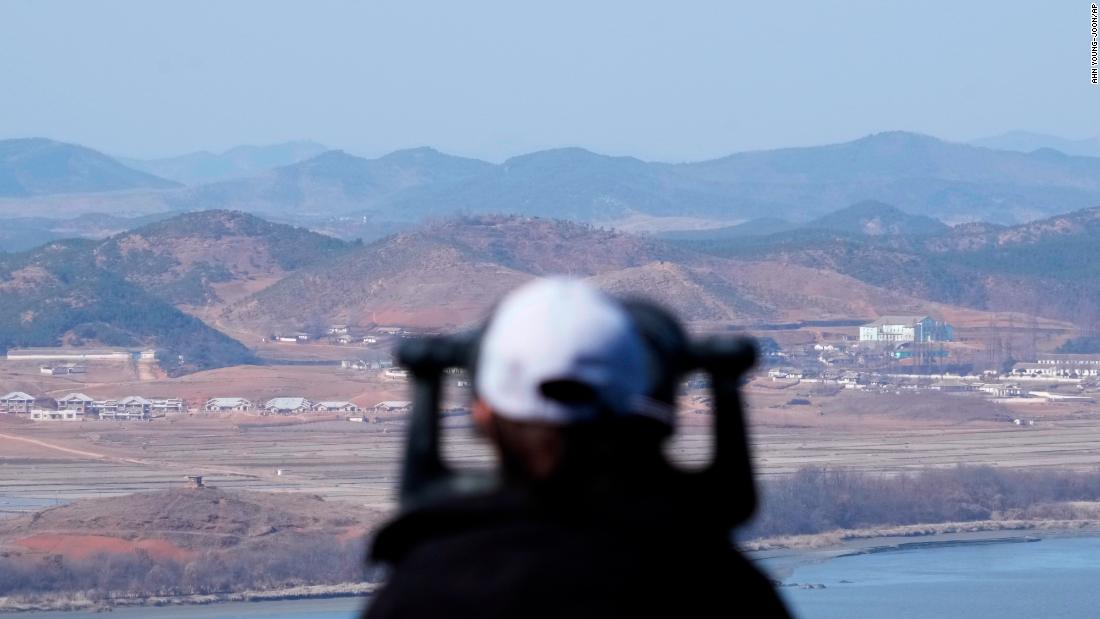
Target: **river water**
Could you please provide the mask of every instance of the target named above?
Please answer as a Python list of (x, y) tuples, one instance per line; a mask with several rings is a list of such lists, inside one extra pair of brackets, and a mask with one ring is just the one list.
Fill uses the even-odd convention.
[(1056, 537), (1028, 543), (1007, 543), (921, 548), (840, 557), (795, 568), (783, 582), (815, 585), (824, 584), (825, 588), (784, 587), (781, 591), (792, 610), (802, 619), (851, 619), (874, 618), (914, 619), (953, 617), (973, 619), (1073, 618), (1100, 617), (1100, 537)]
[[(785, 583), (826, 586), (822, 588), (782, 587), (781, 593), (797, 616), (803, 619), (914, 619), (954, 617), (973, 619), (1059, 618), (1100, 617), (1100, 537), (1055, 537), (1028, 543), (993, 543), (927, 547), (845, 556), (797, 565), (782, 578)], [(363, 599), (334, 599), (220, 604), (205, 606), (118, 609), (109, 615), (79, 612), (65, 613), (30, 613), (24, 616), (42, 619), (140, 618), (173, 619), (354, 619)]]

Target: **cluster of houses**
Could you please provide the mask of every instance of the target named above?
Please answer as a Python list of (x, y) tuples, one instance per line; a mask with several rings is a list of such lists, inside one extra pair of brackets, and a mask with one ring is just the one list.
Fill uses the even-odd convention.
[(1023, 362), (1017, 363), (1012, 367), (1011, 374), (1020, 377), (1080, 379), (1093, 378), (1100, 376), (1100, 355), (1072, 354), (1050, 354), (1039, 354), (1035, 362)]
[(363, 412), (360, 407), (349, 401), (323, 401), (315, 402), (303, 397), (276, 397), (263, 402), (254, 402), (242, 397), (216, 397), (206, 401), (201, 410), (208, 412), (238, 412), (253, 411), (265, 414), (276, 414), (291, 415), (309, 413), (359, 413)]
[(180, 413), (186, 410), (183, 400), (176, 398), (146, 398), (139, 396), (130, 396), (118, 399), (104, 399), (98, 400), (81, 393), (72, 393), (60, 398), (39, 398), (23, 392), (12, 392), (0, 397), (0, 413), (15, 414), (22, 414), (36, 420), (80, 420), (92, 418), (129, 421), (136, 420), (146, 420), (169, 413)]
[[(128, 421), (143, 421), (173, 413), (195, 412), (181, 398), (146, 398), (139, 396), (130, 396), (118, 399), (96, 399), (81, 393), (72, 393), (60, 398), (39, 398), (17, 390), (0, 397), (0, 414), (18, 414), (34, 420), (53, 421), (78, 421), (89, 419)], [(375, 414), (408, 412), (411, 408), (411, 401), (382, 401), (366, 411), (352, 402), (335, 400), (315, 402), (303, 397), (275, 397), (260, 403), (241, 397), (215, 397), (206, 401), (200, 409), (205, 412), (254, 412), (273, 415), (292, 415), (312, 413), (344, 414), (352, 416), (370, 412)]]
[(358, 329), (344, 324), (330, 325), (323, 333), (319, 330), (312, 333), (304, 331), (298, 331), (287, 333), (275, 333), (270, 336), (270, 341), (278, 343), (306, 343), (321, 340), (334, 344), (350, 345), (357, 344), (369, 346), (377, 344), (383, 339), (388, 338), (409, 336), (413, 332), (401, 327), (377, 327), (367, 330)]
[(885, 393), (920, 392), (924, 391), (957, 394), (973, 394), (996, 400), (1023, 398), (1027, 399), (1066, 402), (1094, 402), (1100, 395), (1100, 382), (1093, 384), (1078, 383), (1075, 393), (1054, 392), (1034, 389), (1012, 380), (1001, 380), (996, 373), (988, 372), (978, 376), (934, 375), (935, 376), (894, 374), (848, 370), (844, 371), (827, 371), (812, 375), (794, 369), (774, 368), (768, 371), (769, 378), (776, 382), (816, 383), (854, 390)]

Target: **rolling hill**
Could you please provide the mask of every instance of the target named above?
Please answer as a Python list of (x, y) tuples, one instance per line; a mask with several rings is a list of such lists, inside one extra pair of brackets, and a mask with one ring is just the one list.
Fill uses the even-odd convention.
[(256, 361), (251, 352), (241, 344), (189, 314), (203, 317), (210, 311), (259, 291), (300, 268), (334, 259), (356, 246), (303, 229), (274, 223), (243, 213), (227, 211), (204, 211), (164, 219), (99, 241), (79, 240), (56, 241), (30, 251), (0, 257), (0, 348), (19, 346), (83, 345), (150, 346), (161, 349), (160, 362), (171, 374)]
[(661, 241), (559, 220), (513, 216), (472, 216), (432, 223), (349, 252), (330, 261), (305, 268), (227, 308), (222, 317), (228, 323), (258, 332), (313, 323), (338, 322), (355, 325), (392, 324), (438, 328), (470, 325), (480, 320), (506, 291), (537, 275), (563, 274), (590, 279), (606, 289), (619, 294), (644, 294), (658, 299), (694, 322), (727, 324), (807, 318), (835, 318), (872, 315), (879, 309), (919, 306), (918, 300), (865, 285), (851, 278), (811, 267), (762, 261), (733, 261), (682, 250)]
[(167, 214), (159, 214), (136, 217), (119, 217), (97, 213), (91, 213), (67, 219), (59, 219), (43, 217), (28, 217), (0, 219), (0, 252), (16, 252), (25, 251), (52, 241), (73, 238), (83, 238), (100, 239), (165, 218)]
[(1091, 330), (1100, 324), (1100, 264), (1096, 260), (1096, 248), (1100, 240), (1100, 208), (1093, 208), (1010, 227), (980, 224), (957, 226), (939, 234), (919, 236), (869, 236), (835, 231), (805, 229), (753, 238), (676, 242), (680, 247), (732, 259), (775, 261), (827, 269), (884, 289), (934, 301), (984, 310), (1013, 311), (1068, 321)]
[(347, 243), (300, 228), (270, 222), (248, 214), (230, 211), (200, 211), (165, 219), (106, 239), (92, 249), (97, 266), (141, 287), (158, 298), (174, 305), (197, 307), (221, 304), (258, 290), (295, 270), (339, 255), (350, 247)]
[[(446, 155), (428, 147), (394, 152), (376, 159), (366, 159), (340, 151), (328, 151), (312, 158), (290, 165), (274, 168), (259, 176), (208, 184), (175, 192), (165, 197), (168, 204), (176, 210), (221, 209), (228, 208), (263, 214), (296, 217), (330, 216), (371, 209), (403, 190), (430, 184), (444, 184), (484, 172), (493, 166), (485, 162)], [(402, 219), (397, 213), (391, 218)]]
[(1024, 131), (1011, 131), (999, 135), (973, 140), (969, 144), (993, 149), (1023, 152), (1031, 152), (1043, 149), (1052, 149), (1068, 155), (1077, 156), (1100, 157), (1100, 138), (1070, 139), (1049, 135)]
[(24, 197), (56, 194), (93, 193), (141, 189), (165, 189), (179, 186), (174, 182), (127, 167), (108, 156), (86, 147), (38, 138), (0, 140), (0, 197)]
[(906, 235), (929, 235), (947, 232), (951, 228), (937, 219), (921, 215), (913, 215), (881, 202), (868, 200), (861, 202), (815, 219), (805, 224), (802, 228), (828, 230), (873, 236)]
[(324, 145), (308, 141), (296, 141), (263, 146), (242, 145), (219, 153), (200, 151), (172, 157), (152, 159), (118, 158), (120, 162), (132, 168), (188, 185), (194, 185), (256, 175), (272, 168), (289, 165), (314, 157), (328, 150)]
[(93, 241), (76, 240), (55, 242), (29, 252), (0, 256), (0, 347), (73, 345), (148, 346), (158, 348), (158, 361), (172, 375), (200, 369), (253, 362), (255, 357), (244, 346), (122, 278), (96, 265)]

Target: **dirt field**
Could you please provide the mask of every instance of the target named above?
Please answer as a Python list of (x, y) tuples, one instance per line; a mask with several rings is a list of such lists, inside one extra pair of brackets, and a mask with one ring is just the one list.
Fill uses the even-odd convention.
[[(373, 424), (336, 420), (237, 416), (182, 415), (143, 423), (87, 422), (32, 422), (0, 415), (0, 499), (34, 505), (41, 501), (117, 495), (181, 486), (185, 475), (203, 474), (211, 485), (229, 489), (308, 492), (383, 509), (392, 507), (403, 440), (403, 418), (392, 417)], [(802, 385), (779, 389), (761, 380), (747, 389), (758, 473), (764, 476), (789, 473), (808, 464), (887, 472), (964, 463), (1014, 467), (1100, 467), (1100, 412), (1094, 404), (1032, 404), (1021, 414), (1036, 420), (1035, 426), (1018, 426), (995, 418), (1013, 409), (959, 396), (944, 396), (905, 408), (903, 401), (873, 394), (841, 393), (823, 396)], [(302, 380), (299, 371), (319, 368), (294, 368), (294, 376), (266, 373), (272, 368), (234, 369), (234, 391), (249, 395), (270, 389), (276, 379), (296, 379), (304, 396), (341, 386), (345, 395), (358, 398), (407, 397), (402, 386), (358, 384), (352, 379)], [(709, 416), (702, 393), (686, 398), (680, 433), (668, 450), (677, 461), (699, 464), (709, 456)], [(447, 418), (448, 457), (461, 466), (485, 466), (492, 456), (462, 417)], [(170, 382), (171, 386), (203, 393), (220, 385), (224, 376), (213, 371)], [(788, 405), (796, 396), (811, 400), (809, 405)]]

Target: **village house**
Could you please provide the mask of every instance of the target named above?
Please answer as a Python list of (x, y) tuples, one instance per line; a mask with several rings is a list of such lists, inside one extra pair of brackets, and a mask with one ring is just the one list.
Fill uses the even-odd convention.
[(839, 374), (837, 378), (837, 383), (847, 389), (855, 389), (860, 387), (860, 382), (861, 376), (858, 372), (852, 371), (844, 371)]
[(1056, 376), (1077, 377), (1092, 377), (1100, 375), (1100, 355), (1047, 353), (1038, 355), (1036, 363), (1040, 370), (1040, 374)]
[(84, 414), (92, 412), (94, 409), (95, 400), (82, 393), (72, 393), (56, 400), (57, 408), (60, 411), (75, 411)]
[(989, 383), (978, 385), (978, 390), (991, 396), (997, 398), (1008, 398), (1023, 397), (1027, 395), (1025, 391), (1017, 385), (1013, 384)]
[(323, 401), (315, 404), (314, 409), (316, 412), (331, 413), (343, 412), (344, 413), (361, 413), (362, 409), (353, 403), (345, 401)]
[(383, 401), (376, 404), (371, 410), (376, 414), (387, 413), (405, 413), (411, 411), (412, 403), (409, 401)]
[(278, 397), (268, 400), (264, 405), (264, 412), (271, 414), (297, 414), (311, 412), (313, 409), (313, 404), (310, 400), (300, 397)]
[(390, 381), (405, 381), (408, 377), (408, 371), (404, 369), (391, 367), (382, 371), (382, 379)]
[(38, 421), (83, 421), (85, 417), (85, 412), (80, 410), (57, 410), (35, 409), (30, 412), (30, 419)]
[(119, 403), (117, 399), (106, 399), (93, 402), (89, 411), (90, 412), (94, 411), (101, 419), (114, 419), (119, 407)]
[(66, 365), (44, 366), (40, 366), (40, 373), (46, 375), (60, 375), (83, 374), (87, 373), (87, 367), (83, 365), (71, 364), (64, 364)]
[(333, 335), (345, 335), (349, 333), (349, 326), (340, 324), (342, 325), (333, 325), (328, 328), (328, 334)]
[(151, 417), (152, 405), (152, 401), (139, 396), (129, 396), (118, 401), (111, 412), (100, 410), (99, 415), (101, 419), (107, 419), (128, 421), (139, 420), (147, 420)]
[(210, 412), (223, 412), (246, 411), (251, 410), (253, 406), (252, 402), (244, 398), (236, 397), (216, 397), (207, 401), (204, 405), (203, 410)]
[(768, 371), (768, 375), (772, 381), (781, 380), (799, 380), (803, 378), (803, 374), (801, 370), (790, 368), (774, 368)]
[(37, 398), (23, 392), (11, 392), (0, 398), (0, 413), (30, 413)]
[(185, 404), (183, 400), (178, 398), (154, 398), (152, 401), (152, 413), (156, 414), (175, 413), (181, 413), (185, 411)]

